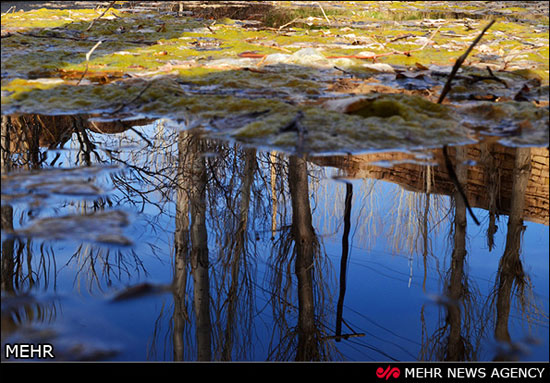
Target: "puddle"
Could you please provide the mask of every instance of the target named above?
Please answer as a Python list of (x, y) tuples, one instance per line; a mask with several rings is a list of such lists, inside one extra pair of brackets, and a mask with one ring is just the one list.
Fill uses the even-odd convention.
[[(202, 130), (178, 130), (164, 120), (96, 124), (91, 119), (73, 116), (87, 134), (78, 128), (53, 150), (39, 145), (35, 156), (21, 156), (20, 150), (3, 151), (2, 198), (2, 342), (48, 341), (59, 360), (253, 360), (337, 360), (360, 361), (385, 360), (543, 360), (548, 358), (548, 169), (549, 159), (547, 147), (505, 147), (492, 138), (476, 144), (449, 147), (447, 153), (477, 221), (478, 227), (449, 176), (442, 148), (372, 152), (351, 155), (293, 155), (210, 138)], [(50, 115), (49, 127), (67, 127)], [(93, 148), (85, 157), (81, 145)]]
[[(112, 9), (75, 9), (53, 1), (50, 9), (32, 9), (31, 1), (21, 13), (2, 2), (2, 192), (2, 342), (48, 342), (58, 360), (154, 361), (325, 361), (548, 360), (549, 141), (547, 5), (488, 2), (482, 7), (443, 2), (324, 2), (315, 6), (291, 1), (276, 9), (264, 3), (207, 8), (172, 2), (154, 9), (141, 2), (117, 2)], [(443, 102), (438, 100), (457, 60), (491, 19), (497, 19), (454, 76), (452, 88)]]

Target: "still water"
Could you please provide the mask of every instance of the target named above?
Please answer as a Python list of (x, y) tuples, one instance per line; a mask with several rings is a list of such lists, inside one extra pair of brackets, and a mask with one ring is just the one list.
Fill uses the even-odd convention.
[(353, 155), (300, 156), (209, 139), (200, 131), (179, 130), (168, 120), (105, 123), (82, 116), (2, 116), (2, 353), (7, 342), (52, 343), (57, 360), (163, 361), (200, 360), (262, 361), (318, 360), (327, 361), (506, 360), (548, 361), (548, 235), (549, 157), (547, 148), (507, 148), (490, 139), (475, 145), (448, 147), (448, 154), (471, 210), (447, 174), (441, 148), (404, 152), (378, 152)]

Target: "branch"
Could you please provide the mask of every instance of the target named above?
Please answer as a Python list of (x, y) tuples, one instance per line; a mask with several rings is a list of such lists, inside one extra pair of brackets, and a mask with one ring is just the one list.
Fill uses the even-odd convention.
[(465, 193), (461, 186), (457, 176), (455, 172), (447, 150), (447, 145), (443, 145), (442, 149), (444, 157), (445, 165), (450, 179), (463, 200), (469, 213), (476, 224), (476, 225), (481, 226), (479, 221), (473, 212), (471, 208)]
[(105, 15), (108, 10), (116, 3), (116, 1), (112, 1), (101, 15), (92, 21), (91, 23), (85, 31), (88, 32), (93, 26), (95, 22)]
[(94, 51), (102, 42), (103, 41), (98, 41), (94, 46), (86, 55), (86, 66), (84, 71), (82, 75), (78, 81), (76, 85), (79, 85), (87, 73), (89, 65), (89, 60), (91, 56), (91, 55)]
[(474, 47), (481, 39), (484, 34), (495, 22), (493, 19), (482, 31), (469, 47), (465, 53), (458, 58), (454, 65), (447, 81), (437, 102), (439, 104), (441, 104), (447, 94), (451, 89), (451, 84), (458, 70), (465, 60)]
[(300, 19), (300, 17), (297, 17), (295, 18), (289, 22), (286, 23), (282, 25), (278, 28), (278, 31), (280, 31), (287, 26), (292, 24)]
[(326, 14), (323, 8), (320, 3), (321, 2), (316, 2), (317, 6), (318, 5), (322, 12), (328, 24), (331, 25), (331, 23)]

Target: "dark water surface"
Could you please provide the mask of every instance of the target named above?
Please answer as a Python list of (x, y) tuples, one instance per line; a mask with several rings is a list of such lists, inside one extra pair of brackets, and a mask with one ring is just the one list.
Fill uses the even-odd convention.
[(479, 227), (447, 173), (442, 149), (340, 156), (295, 156), (208, 139), (199, 131), (181, 131), (169, 127), (166, 120), (102, 123), (79, 116), (2, 116), (2, 344), (19, 342), (50, 343), (58, 360), (172, 361), (179, 360), (285, 361), (290, 360), (380, 361), (453, 360), (548, 360), (549, 158), (547, 148), (510, 148), (492, 141), (449, 149), (449, 155)]

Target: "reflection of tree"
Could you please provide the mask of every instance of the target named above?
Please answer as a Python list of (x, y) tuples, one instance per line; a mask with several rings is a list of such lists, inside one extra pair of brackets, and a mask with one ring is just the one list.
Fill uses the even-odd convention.
[[(73, 136), (77, 145), (76, 157), (72, 160), (69, 153), (62, 161), (65, 167), (82, 164), (88, 166), (103, 162), (97, 150), (97, 144), (92, 141), (90, 131), (103, 132), (119, 132), (128, 129), (128, 123), (118, 122), (102, 123), (90, 122), (86, 115), (62, 116), (28, 115), (18, 115), (2, 116), (2, 173), (24, 169), (36, 170), (42, 167), (53, 167), (61, 156), (59, 151), (50, 162), (49, 149), (62, 148)], [(76, 280), (80, 283), (80, 277), (85, 275), (90, 288), (95, 284), (100, 288), (103, 279), (109, 286), (114, 276), (119, 277), (124, 272), (128, 275), (144, 269), (140, 259), (132, 249), (111, 249), (91, 244), (80, 244), (68, 262), (76, 262), (77, 266)], [(7, 237), (5, 242), (3, 237), (3, 262), (8, 262), (12, 257), (16, 267), (18, 277), (30, 287), (41, 279), (45, 288), (52, 277), (55, 288), (56, 269), (54, 249), (48, 241)], [(113, 205), (109, 198), (99, 197), (92, 201), (84, 201), (64, 204), (63, 208), (74, 205), (76, 214), (85, 214), (102, 210)], [(26, 209), (21, 212), (20, 226), (35, 214), (30, 213), (33, 209)], [(9, 205), (2, 203), (4, 216), (8, 221), (7, 212)], [(59, 186), (63, 187), (64, 178), (60, 177)], [(13, 225), (7, 225), (8, 230), (13, 230)], [(12, 248), (13, 257), (7, 255)], [(21, 259), (22, 254), (26, 254), (26, 260)], [(50, 272), (50, 265), (53, 265), (53, 272)], [(39, 258), (32, 255), (39, 253)]]
[(122, 280), (124, 274), (129, 279), (137, 278), (141, 273), (147, 274), (147, 271), (142, 262), (139, 256), (133, 249), (115, 248), (111, 248), (88, 243), (82, 243), (77, 246), (75, 251), (65, 265), (76, 265), (75, 278), (75, 283), (78, 290), (82, 289), (82, 284), (85, 283), (88, 291), (91, 292), (96, 288), (100, 291), (104, 290), (103, 286), (104, 282), (108, 288), (112, 285), (113, 280)]
[[(5, 239), (3, 235), (2, 242), (1, 279), (1, 291), (3, 292), (14, 293), (16, 284), (14, 249), (15, 244), (15, 240), (12, 236)], [(1, 209), (1, 227), (2, 231), (7, 230), (13, 230), (13, 207), (7, 204), (2, 204)]]
[(488, 143), (480, 144), (481, 148), (481, 161), (485, 169), (485, 180), (486, 190), (488, 197), (489, 223), (487, 231), (487, 241), (490, 252), (494, 247), (494, 236), (497, 230), (496, 219), (498, 219), (498, 211), (500, 207), (499, 194), (498, 192), (500, 188), (500, 172), (497, 160), (494, 154), (494, 144)]
[[(249, 212), (251, 196), (251, 188), (254, 177), (256, 162), (256, 149), (244, 149), (244, 168), (242, 174), (242, 178), (240, 192), (240, 206), (238, 210), (238, 216), (236, 220), (236, 230), (232, 230), (231, 233), (234, 237), (227, 243), (225, 255), (223, 261), (224, 269), (228, 269), (229, 273), (224, 272), (222, 281), (226, 279), (230, 281), (228, 286), (224, 303), (226, 313), (223, 345), (221, 358), (224, 360), (231, 360), (231, 354), (233, 346), (236, 329), (240, 327), (236, 320), (238, 304), (243, 293), (249, 296), (248, 291), (252, 287), (250, 277), (246, 269), (250, 261), (247, 257), (248, 225)], [(248, 316), (252, 315), (251, 304), (242, 308), (245, 315)], [(242, 265), (245, 269), (244, 274), (241, 269)]]
[(5, 115), (2, 115), (1, 129), (0, 138), (0, 159), (1, 163), (0, 168), (3, 175), (11, 170), (12, 162), (11, 154), (12, 154), (10, 139), (11, 134), (10, 129), (11, 125), (9, 117)]
[[(198, 359), (211, 359), (231, 360), (241, 346), (245, 352), (250, 352), (250, 337), (253, 308), (252, 294), (253, 282), (250, 266), (252, 260), (249, 253), (249, 216), (253, 184), (256, 171), (256, 149), (239, 150), (201, 138), (198, 132), (189, 131), (180, 133), (178, 146), (179, 150), (175, 246), (176, 251), (174, 285), (175, 308), (174, 317), (174, 354), (176, 358), (182, 358), (184, 327), (186, 321), (190, 321), (185, 305), (185, 288), (189, 264), (193, 281), (193, 292)], [(212, 234), (214, 243), (220, 243), (218, 255), (213, 264), (209, 260), (208, 239)], [(206, 151), (220, 154), (204, 159)], [(215, 276), (210, 283), (209, 271)], [(206, 231), (207, 225), (211, 234), (207, 235)], [(208, 223), (207, 217), (213, 217)], [(242, 330), (244, 337), (239, 337)]]
[(498, 281), (496, 307), (497, 317), (495, 331), (495, 336), (497, 340), (505, 342), (510, 342), (510, 336), (508, 332), (508, 319), (510, 312), (512, 293), (513, 288), (515, 287), (518, 300), (523, 307), (526, 303), (525, 300), (525, 289), (529, 283), (528, 277), (525, 275), (520, 257), (520, 251), (522, 234), (524, 229), (523, 222), (523, 212), (525, 192), (531, 169), (530, 152), (528, 148), (518, 148), (516, 152), (510, 213), (508, 222), (508, 226), (505, 250), (499, 264)]
[[(31, 290), (34, 286), (42, 281), (47, 288), (50, 271), (47, 260), (51, 258), (51, 254), (46, 246), (41, 244), (39, 262), (33, 264), (33, 245), (32, 240), (15, 238), (11, 235), (5, 235), (6, 231), (13, 232), (14, 226), (14, 208), (10, 204), (2, 202), (1, 209), (1, 224), (2, 236), (1, 240), (0, 287), (2, 294), (2, 304), (1, 327), (3, 340), (23, 329), (31, 329), (36, 324), (50, 323), (56, 319), (57, 309), (54, 302), (40, 302), (22, 293)], [(4, 175), (20, 164), (14, 163), (13, 153), (15, 149), (10, 140), (15, 138), (14, 131), (12, 124), (13, 119), (7, 116), (2, 116), (0, 158), (1, 156), (1, 173)], [(35, 150), (35, 155), (29, 155), (25, 157), (27, 166), (33, 161), (36, 166), (38, 157)], [(55, 278), (55, 259), (53, 259), (54, 269), (53, 273)], [(21, 341), (27, 341), (22, 336)], [(2, 354), (4, 348), (2, 343)]]
[(205, 159), (202, 154), (204, 150), (204, 142), (192, 136), (188, 146), (187, 154), (189, 163), (190, 177), (189, 201), (190, 223), (189, 231), (190, 237), (190, 258), (191, 272), (193, 279), (193, 297), (196, 322), (197, 356), (197, 360), (211, 360), (212, 356), (211, 337), (210, 298), (208, 246), (206, 220), (206, 191), (207, 177), (205, 163)]
[[(6, 235), (7, 232), (13, 232), (15, 211), (13, 206), (3, 201), (1, 206), (2, 252), (1, 290), (14, 295), (25, 289), (30, 290), (33, 286), (42, 282), (43, 287), (47, 287), (50, 275), (50, 269), (49, 265), (53, 264), (55, 278), (55, 259), (51, 258), (51, 250), (43, 242), (38, 248), (39, 254), (38, 261), (33, 260), (33, 255), (37, 247), (31, 239), (16, 238), (12, 235)], [(2, 116), (1, 133), (1, 172), (3, 176), (19, 167), (34, 168), (39, 166), (39, 146), (38, 133), (42, 126), (38, 124), (31, 124), (23, 117), (11, 116)], [(21, 212), (21, 222), (26, 214)], [(22, 159), (16, 156), (23, 152)]]
[(346, 183), (346, 193), (344, 213), (344, 229), (342, 239), (342, 253), (340, 267), (340, 288), (337, 306), (336, 321), (336, 327), (335, 331), (336, 341), (340, 341), (343, 318), (343, 306), (346, 288), (346, 278), (349, 250), (349, 237), (351, 226), (351, 222), (350, 222), (353, 191), (353, 185), (350, 183)]
[[(43, 326), (55, 322), (57, 315), (59, 309), (55, 301), (39, 301), (27, 296), (2, 296), (1, 330), (3, 342), (11, 337), (10, 342), (16, 341), (29, 342), (24, 338), (29, 337), (34, 341), (43, 342), (50, 339), (54, 335), (53, 332), (41, 330), (37, 326)], [(4, 342), (2, 345), (2, 354), (4, 351)]]
[(289, 184), (292, 206), (292, 234), (296, 250), (295, 269), (298, 285), (298, 340), (296, 360), (320, 360), (319, 340), (320, 336), (317, 331), (315, 321), (315, 310), (313, 294), (313, 255), (318, 252), (318, 245), (316, 237), (311, 221), (311, 212), (309, 202), (307, 163), (304, 159), (293, 156), (289, 160)]
[[(477, 360), (478, 345), (484, 331), (483, 318), (479, 317), (474, 299), (476, 294), (472, 291), (473, 287), (469, 285), (469, 281), (464, 269), (467, 252), (466, 247), (466, 231), (467, 217), (466, 204), (459, 192), (455, 191), (452, 196), (455, 207), (452, 238), (453, 248), (450, 267), (446, 280), (443, 302), (446, 312), (443, 324), (434, 333), (430, 338), (424, 339), (420, 359), (425, 360), (443, 360), (450, 361)], [(465, 158), (465, 147), (456, 147), (456, 175), (459, 182), (463, 185), (467, 178), (467, 169), (463, 162)]]
[[(504, 344), (513, 346), (509, 332), (508, 326), (513, 299), (517, 302), (519, 311), (527, 317), (529, 323), (532, 319), (532, 310), (538, 311), (533, 301), (530, 280), (524, 270), (520, 255), (522, 237), (525, 227), (523, 223), (523, 216), (525, 200), (525, 193), (531, 170), (530, 148), (517, 148), (516, 153), (513, 174), (513, 181), (510, 211), (507, 230), (506, 243), (503, 255), (500, 259), (497, 278), (495, 296), (491, 298), (496, 310), (495, 336), (496, 340)], [(512, 353), (502, 352), (496, 356), (496, 360), (506, 360), (514, 357)]]
[[(303, 157), (291, 156), (288, 165), (288, 185), (291, 198), (292, 216), (292, 222), (289, 230), (283, 230), (274, 246), (273, 263), (273, 282), (272, 301), (276, 325), (280, 338), (276, 347), (271, 351), (270, 358), (277, 360), (286, 360), (294, 353), (294, 360), (326, 360), (330, 358), (330, 349), (329, 344), (326, 340), (322, 316), (324, 290), (321, 280), (318, 275), (322, 269), (321, 248), (313, 227), (309, 196), (307, 162)], [(290, 266), (293, 262), (297, 285), (298, 307), (291, 305), (292, 300), (292, 278)], [(289, 320), (286, 315), (294, 309), (298, 310), (297, 326), (293, 328), (289, 326)]]
[(179, 152), (176, 192), (176, 217), (174, 247), (175, 251), (174, 262), (173, 292), (174, 300), (173, 329), (173, 357), (175, 361), (184, 361), (184, 346), (183, 338), (185, 323), (189, 321), (186, 304), (186, 295), (189, 254), (189, 201), (188, 194), (190, 177), (185, 172), (188, 167), (186, 154), (188, 145), (189, 135), (187, 132), (180, 132), (178, 138), (178, 154)]
[[(9, 151), (16, 166), (22, 166), (26, 168), (39, 168), (47, 159), (47, 151), (42, 148), (52, 149), (58, 147), (62, 147), (71, 137), (74, 132), (79, 132), (79, 140), (87, 140), (87, 136), (85, 131), (86, 117), (77, 115), (73, 116), (49, 116), (33, 114), (23, 114), (19, 115), (3, 116), (3, 124), (8, 131), (4, 139), (3, 146)], [(88, 146), (87, 154), (88, 158), (92, 148)], [(58, 157), (56, 157), (52, 162), (56, 161)]]

